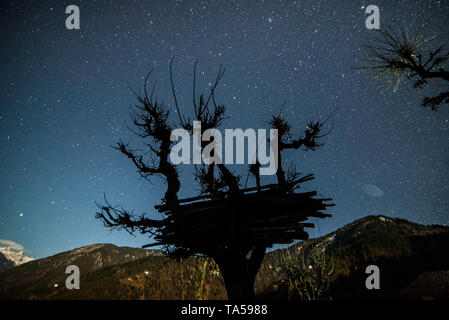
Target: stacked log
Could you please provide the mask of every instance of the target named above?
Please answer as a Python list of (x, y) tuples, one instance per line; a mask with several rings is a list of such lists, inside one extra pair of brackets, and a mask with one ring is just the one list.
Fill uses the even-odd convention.
[[(287, 192), (276, 184), (255, 188), (244, 189), (237, 197), (225, 193), (182, 199), (176, 207), (170, 207), (166, 205), (156, 205), (156, 209), (167, 216), (156, 234), (155, 243), (145, 246), (172, 245), (179, 247), (189, 248), (196, 252), (209, 252), (215, 248), (239, 244), (246, 245), (263, 245), (267, 247), (281, 243), (289, 244), (296, 240), (306, 240), (309, 236), (304, 228), (314, 228), (313, 224), (303, 222), (311, 218), (324, 218), (332, 216), (323, 212), (326, 208), (334, 205), (329, 198), (316, 198), (316, 191), (299, 193)], [(313, 175), (309, 175), (290, 183), (294, 185), (313, 179)]]

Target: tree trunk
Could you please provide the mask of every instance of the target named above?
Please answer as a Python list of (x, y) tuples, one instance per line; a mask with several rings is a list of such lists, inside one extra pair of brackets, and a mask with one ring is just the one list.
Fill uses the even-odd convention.
[(214, 257), (215, 261), (219, 267), (224, 280), (227, 293), (229, 300), (251, 300), (255, 298), (254, 287), (255, 279), (258, 272), (264, 256), (266, 247), (255, 247), (251, 252), (251, 257), (247, 259), (247, 255), (249, 251), (243, 252), (241, 251), (237, 252), (233, 250), (229, 250)]

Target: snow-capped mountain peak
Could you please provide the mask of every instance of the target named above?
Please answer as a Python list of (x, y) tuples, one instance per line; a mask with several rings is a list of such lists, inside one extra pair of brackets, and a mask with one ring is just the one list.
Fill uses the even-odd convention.
[(15, 251), (10, 248), (0, 248), (0, 253), (4, 255), (7, 259), (11, 261), (16, 265), (18, 265), (34, 260), (34, 258), (26, 256), (23, 251)]
[(24, 248), (20, 245), (12, 241), (0, 239), (0, 272), (8, 269), (22, 264), (36, 259), (26, 256), (24, 252)]

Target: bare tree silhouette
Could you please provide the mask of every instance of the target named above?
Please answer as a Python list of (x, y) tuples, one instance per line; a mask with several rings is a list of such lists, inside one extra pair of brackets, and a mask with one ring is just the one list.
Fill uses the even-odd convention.
[[(177, 99), (172, 70), (172, 59), (169, 69), (174, 108), (170, 109), (165, 105), (160, 103), (154, 95), (155, 84), (149, 92), (147, 85), (152, 72), (145, 77), (143, 95), (135, 93), (138, 103), (132, 108), (131, 117), (133, 125), (130, 129), (149, 146), (147, 153), (140, 152), (119, 141), (115, 148), (129, 158), (143, 178), (150, 180), (155, 176), (161, 176), (166, 184), (166, 191), (161, 204), (154, 207), (166, 217), (160, 220), (150, 219), (144, 214), (137, 216), (121, 207), (110, 204), (106, 198), (103, 204), (96, 203), (100, 210), (96, 215), (108, 228), (125, 230), (131, 233), (138, 232), (149, 235), (155, 242), (142, 247), (161, 246), (167, 255), (177, 258), (198, 254), (212, 257), (219, 267), (230, 299), (245, 299), (254, 297), (254, 282), (267, 248), (276, 243), (290, 243), (297, 239), (308, 239), (308, 234), (303, 229), (315, 225), (303, 222), (310, 217), (326, 218), (331, 215), (319, 212), (334, 204), (324, 203), (332, 199), (316, 199), (317, 192), (295, 193), (301, 183), (314, 179), (312, 174), (303, 176), (292, 167), (286, 175), (282, 168), (280, 156), (283, 150), (304, 148), (312, 150), (323, 145), (317, 141), (325, 135), (319, 133), (326, 122), (310, 122), (302, 138), (294, 139), (290, 137), (290, 124), (279, 116), (273, 117), (271, 124), (273, 128), (278, 129), (279, 159), (276, 184), (262, 186), (258, 172), (259, 163), (251, 165), (248, 171), (256, 177), (256, 187), (241, 189), (240, 177), (234, 174), (223, 164), (197, 165), (195, 172), (195, 180), (201, 187), (201, 195), (186, 199), (179, 199), (178, 195), (181, 185), (177, 169), (168, 159), (173, 144), (170, 138), (173, 127), (169, 124), (176, 118), (175, 125), (191, 132), (193, 129), (189, 119), (182, 114)], [(196, 61), (193, 71), (193, 113), (196, 120), (201, 122), (201, 133), (210, 128), (218, 128), (225, 116), (225, 106), (216, 103), (215, 92), (225, 71), (221, 66), (208, 94), (196, 97)], [(174, 109), (176, 115), (170, 118), (170, 112)]]
[(445, 51), (442, 44), (433, 49), (429, 49), (431, 42), (435, 40), (435, 37), (426, 38), (417, 31), (413, 34), (408, 34), (406, 28), (399, 22), (397, 30), (387, 27), (377, 31), (379, 36), (374, 39), (372, 44), (364, 45), (367, 56), (365, 60), (367, 65), (362, 67), (356, 68), (374, 72), (375, 79), (385, 77), (388, 83), (394, 83), (394, 89), (395, 91), (403, 79), (413, 82), (413, 88), (422, 88), (428, 84), (430, 80), (442, 80), (444, 84), (445, 89), (437, 95), (432, 97), (425, 97), (422, 102), (422, 106), (431, 108), (431, 110), (437, 110), (442, 103), (449, 104), (449, 70), (447, 66), (447, 62), (449, 58), (449, 51)]

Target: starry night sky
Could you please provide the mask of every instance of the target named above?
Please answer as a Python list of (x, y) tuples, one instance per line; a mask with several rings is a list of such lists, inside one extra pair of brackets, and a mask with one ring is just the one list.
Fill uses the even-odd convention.
[[(110, 147), (120, 138), (138, 147), (141, 141), (126, 130), (129, 106), (136, 101), (128, 86), (137, 89), (142, 87), (144, 75), (154, 66), (153, 79), (158, 81), (157, 97), (172, 106), (168, 73), (169, 60), (174, 56), (174, 78), (182, 108), (188, 114), (191, 110), (192, 71), (195, 60), (199, 59), (198, 88), (205, 92), (221, 64), (227, 69), (217, 92), (217, 101), (226, 105), (228, 118), (221, 128), (268, 128), (267, 120), (286, 102), (281, 114), (289, 119), (295, 133), (300, 134), (309, 120), (323, 120), (337, 108), (329, 123), (334, 122), (334, 131), (324, 139), (324, 147), (314, 152), (296, 151), (287, 154), (287, 160), (295, 163), (303, 173), (315, 173), (316, 179), (303, 185), (304, 190), (317, 190), (323, 197), (332, 197), (337, 205), (329, 210), (334, 217), (317, 221), (319, 228), (310, 231), (312, 237), (323, 235), (356, 219), (371, 214), (399, 217), (426, 224), (449, 224), (449, 111), (432, 112), (419, 106), (425, 93), (435, 93), (438, 84), (420, 92), (405, 81), (396, 92), (384, 82), (371, 80), (367, 74), (352, 68), (361, 65), (362, 45), (373, 38), (375, 31), (366, 29), (364, 8), (373, 3), (381, 9), (381, 28), (401, 20), (410, 31), (418, 29), (429, 36), (437, 36), (437, 43), (449, 43), (449, 3), (445, 1), (311, 1), (30, 1), (2, 3), (0, 19), (1, 40), (0, 55), (0, 238), (14, 241), (24, 246), (28, 255), (42, 257), (90, 244), (107, 242), (138, 247), (149, 242), (147, 237), (108, 230), (94, 216), (97, 209), (93, 201), (102, 201), (104, 191), (111, 203), (156, 217), (153, 207), (163, 197), (164, 185), (157, 177), (152, 185), (141, 179), (130, 161)], [(79, 5), (81, 15), (81, 30), (65, 29), (65, 7), (71, 4)], [(198, 191), (189, 168), (182, 167), (182, 197), (193, 196)], [(232, 169), (244, 172), (246, 165)]]

